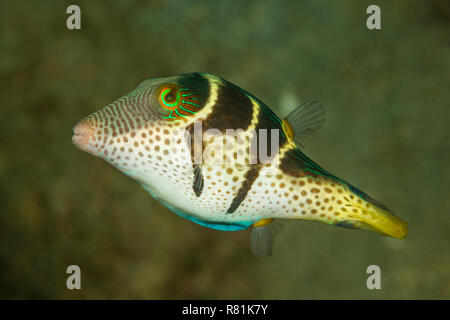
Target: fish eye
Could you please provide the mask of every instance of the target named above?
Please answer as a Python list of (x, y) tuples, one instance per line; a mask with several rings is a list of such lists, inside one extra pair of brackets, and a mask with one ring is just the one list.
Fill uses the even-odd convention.
[(173, 110), (177, 108), (179, 104), (181, 98), (181, 94), (179, 88), (173, 85), (166, 85), (168, 86), (163, 86), (160, 90), (159, 99), (161, 107), (162, 107), (167, 110)]
[(190, 89), (174, 83), (165, 83), (158, 88), (157, 93), (160, 108), (161, 118), (170, 121), (177, 121), (194, 115), (200, 108), (200, 102), (198, 94)]
[(176, 94), (175, 94), (171, 91), (164, 96), (164, 100), (169, 103), (171, 103), (175, 101), (176, 99)]

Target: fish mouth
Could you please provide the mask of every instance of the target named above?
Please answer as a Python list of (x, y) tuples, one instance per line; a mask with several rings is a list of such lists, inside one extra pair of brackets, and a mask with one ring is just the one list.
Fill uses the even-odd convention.
[(81, 120), (78, 124), (74, 126), (73, 130), (72, 143), (76, 146), (81, 150), (95, 155), (95, 151), (93, 147), (90, 143), (94, 133), (94, 129), (91, 126), (86, 120)]

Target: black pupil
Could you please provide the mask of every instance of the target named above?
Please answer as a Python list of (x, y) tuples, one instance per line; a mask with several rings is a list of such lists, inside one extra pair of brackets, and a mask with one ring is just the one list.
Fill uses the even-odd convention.
[(172, 91), (170, 92), (165, 96), (165, 100), (170, 103), (175, 101), (176, 100), (176, 96)]

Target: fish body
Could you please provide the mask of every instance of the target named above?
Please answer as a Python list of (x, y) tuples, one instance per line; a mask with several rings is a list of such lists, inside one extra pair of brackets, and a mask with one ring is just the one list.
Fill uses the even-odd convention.
[(103, 159), (140, 183), (151, 195), (177, 214), (203, 226), (218, 230), (230, 231), (243, 230), (253, 225), (252, 250), (258, 256), (270, 255), (274, 234), (274, 219), (315, 220), (338, 226), (368, 230), (397, 238), (405, 238), (407, 231), (405, 222), (391, 213), (387, 208), (347, 182), (330, 174), (306, 156), (300, 149), (300, 137), (313, 131), (324, 122), (322, 105), (311, 103), (302, 106), (285, 119), (281, 119), (269, 108), (254, 96), (237, 86), (223, 79), (209, 74), (194, 73), (171, 77), (145, 80), (133, 91), (85, 118), (75, 126), (73, 141), (79, 148)]

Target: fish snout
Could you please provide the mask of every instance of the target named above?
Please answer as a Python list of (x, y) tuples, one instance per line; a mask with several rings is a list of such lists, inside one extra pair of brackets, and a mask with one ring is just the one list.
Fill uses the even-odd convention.
[(77, 125), (74, 126), (73, 130), (74, 134), (72, 137), (72, 141), (77, 147), (83, 151), (94, 154), (94, 148), (90, 143), (92, 142), (94, 135), (94, 129), (91, 124), (87, 119), (85, 119), (80, 121)]

